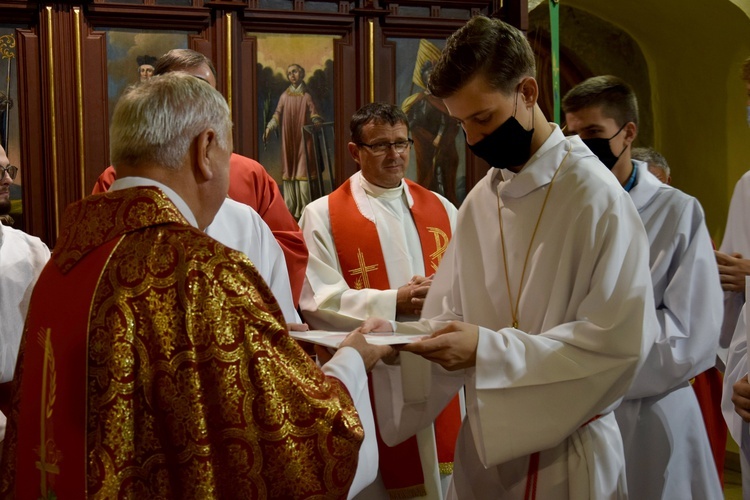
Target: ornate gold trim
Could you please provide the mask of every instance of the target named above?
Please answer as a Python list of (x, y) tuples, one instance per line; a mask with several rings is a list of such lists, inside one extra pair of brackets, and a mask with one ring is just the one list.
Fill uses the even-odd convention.
[(226, 39), (225, 41), (226, 45), (225, 49), (226, 55), (226, 97), (230, 113), (230, 120), (232, 113), (232, 13), (225, 13), (226, 29)]
[(75, 42), (76, 90), (77, 118), (79, 159), (79, 175), (81, 198), (85, 197), (87, 192), (85, 182), (85, 153), (83, 103), (82, 63), (81, 21), (80, 16), (80, 7), (73, 7), (75, 34)]
[(374, 56), (374, 22), (371, 18), (368, 22), (369, 30), (369, 65), (368, 69), (369, 77), (369, 102), (375, 102), (374, 75), (374, 63), (375, 65)]
[(58, 177), (58, 167), (56, 131), (56, 113), (54, 65), (53, 38), (52, 6), (46, 6), (47, 16), (47, 39), (48, 65), (48, 87), (50, 114), (51, 152), (51, 158), (53, 193), (54, 225), (55, 236), (58, 234), (59, 226)]

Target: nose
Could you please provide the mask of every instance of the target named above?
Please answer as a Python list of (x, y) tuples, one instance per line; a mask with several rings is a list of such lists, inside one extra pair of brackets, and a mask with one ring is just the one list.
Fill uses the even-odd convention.
[(465, 135), (466, 143), (471, 146), (475, 145), (477, 142), (481, 141), (484, 137), (482, 134), (474, 130), (470, 127), (466, 127), (465, 125), (462, 125)]
[(400, 157), (401, 154), (396, 151), (396, 145), (394, 144), (390, 144), (387, 149), (386, 152), (387, 157), (391, 158), (395, 158)]
[(0, 175), (3, 177), (0, 177), (0, 184), (5, 185), (9, 185), (13, 183), (13, 179), (10, 176), (9, 172), (4, 170), (2, 170), (1, 172), (0, 170)]

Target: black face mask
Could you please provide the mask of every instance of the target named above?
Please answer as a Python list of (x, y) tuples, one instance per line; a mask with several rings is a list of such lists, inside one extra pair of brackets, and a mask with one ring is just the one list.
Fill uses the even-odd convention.
[(627, 147), (626, 146), (617, 157), (611, 152), (610, 141), (620, 133), (624, 128), (626, 124), (624, 124), (615, 134), (608, 139), (606, 138), (598, 138), (582, 139), (582, 141), (599, 159), (607, 168), (611, 170), (624, 152)]
[(519, 167), (525, 164), (531, 156), (531, 142), (534, 131), (534, 127), (527, 131), (520, 124), (515, 117), (515, 109), (514, 114), (490, 134), (473, 145), (467, 145), (474, 154), (488, 162), (492, 167), (501, 168)]

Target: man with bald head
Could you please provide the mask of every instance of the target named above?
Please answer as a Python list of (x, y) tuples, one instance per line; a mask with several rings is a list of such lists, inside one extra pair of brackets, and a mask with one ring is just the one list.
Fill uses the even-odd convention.
[[(213, 221), (227, 194), (232, 143), (229, 110), (224, 98), (211, 86), (182, 72), (159, 75), (128, 90), (117, 104), (111, 124), (111, 156), (119, 178), (108, 191), (68, 206), (54, 255), (42, 273), (33, 292), (14, 383), (12, 407), (0, 476), (0, 496), (23, 498), (125, 497), (130, 498), (342, 498), (357, 492), (356, 484), (372, 482), (376, 452), (368, 445), (375, 435), (365, 373), (390, 347), (368, 345), (359, 331), (345, 338), (336, 354), (320, 369), (289, 336), (273, 294), (246, 257), (211, 238), (201, 231)], [(300, 471), (297, 481), (289, 481), (288, 470)]]

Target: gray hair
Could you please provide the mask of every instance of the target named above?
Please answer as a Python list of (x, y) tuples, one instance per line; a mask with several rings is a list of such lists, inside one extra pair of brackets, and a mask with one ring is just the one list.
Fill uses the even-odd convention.
[(664, 156), (651, 147), (641, 147), (637, 148), (634, 148), (631, 153), (631, 158), (637, 160), (646, 162), (650, 166), (659, 168), (664, 171), (668, 178), (670, 175), (670, 168)]
[(179, 72), (164, 74), (128, 88), (118, 101), (113, 115), (110, 132), (110, 152), (112, 164), (116, 168), (120, 165), (137, 166), (148, 163), (157, 164), (173, 170), (179, 170), (193, 140), (203, 131), (210, 128), (216, 131), (218, 144), (222, 149), (227, 147), (232, 125), (228, 106), (222, 95), (207, 83), (193, 76)]

